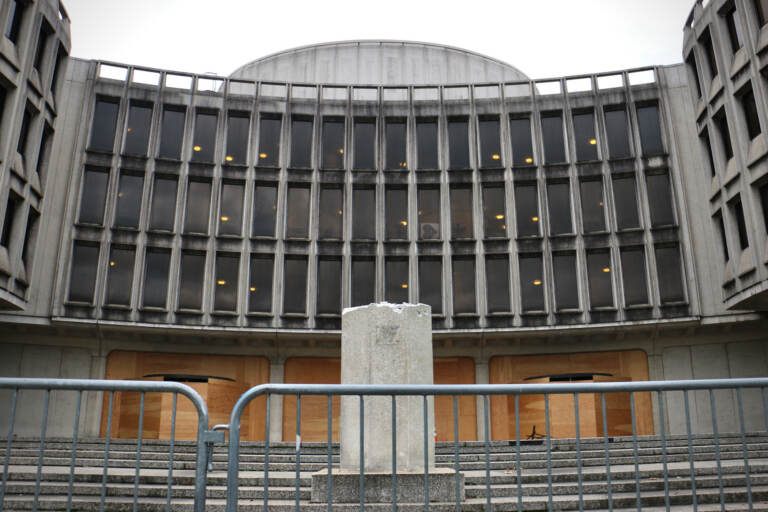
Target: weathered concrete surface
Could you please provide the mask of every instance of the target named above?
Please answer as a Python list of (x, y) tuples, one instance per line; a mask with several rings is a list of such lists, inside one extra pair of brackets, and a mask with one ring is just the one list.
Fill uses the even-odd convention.
[[(429, 470), (429, 502), (454, 502), (457, 490), (462, 500), (464, 496), (464, 475), (459, 473), (458, 488), (456, 484), (456, 474), (452, 469), (441, 468)], [(337, 503), (355, 503), (360, 501), (360, 487), (359, 472), (332, 470), (332, 502)], [(424, 503), (425, 474), (417, 472), (397, 472), (397, 503)], [(393, 479), (391, 473), (364, 473), (364, 502), (369, 503), (384, 503), (392, 501)], [(326, 469), (312, 475), (312, 483), (311, 502), (327, 502), (328, 494), (328, 475)]]

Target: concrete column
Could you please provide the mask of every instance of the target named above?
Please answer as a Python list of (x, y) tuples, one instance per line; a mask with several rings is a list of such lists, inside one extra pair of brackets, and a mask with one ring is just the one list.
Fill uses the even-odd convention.
[[(102, 407), (105, 393), (101, 392), (89, 392), (84, 395), (85, 421), (84, 429), (87, 436), (100, 436), (102, 412), (106, 414), (106, 410), (102, 411)], [(106, 356), (98, 354), (91, 354), (90, 373), (89, 379), (102, 379), (106, 378), (106, 372), (107, 360)]]
[[(283, 427), (283, 399), (282, 395), (270, 395), (270, 422), (269, 429), (271, 442), (280, 442), (283, 438), (282, 425)], [(270, 361), (270, 383), (284, 383), (284, 359), (280, 358), (281, 359)]]
[[(485, 441), (484, 408), (483, 396), (476, 396), (477, 437), (478, 441)], [(488, 361), (484, 359), (480, 360), (475, 359), (475, 380), (476, 384), (489, 384), (489, 368)]]

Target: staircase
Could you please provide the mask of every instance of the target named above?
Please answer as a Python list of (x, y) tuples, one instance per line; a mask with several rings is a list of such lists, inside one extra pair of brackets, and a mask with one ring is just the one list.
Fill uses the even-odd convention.
[[(74, 466), (71, 510), (98, 511), (103, 491), (106, 496), (105, 511), (132, 511), (135, 491), (139, 511), (166, 510), (169, 470), (169, 443), (165, 441), (143, 441), (138, 488), (134, 479), (137, 451), (136, 440), (113, 439), (110, 443), (107, 465), (106, 485), (103, 490), (105, 440), (88, 439), (78, 442)], [(525, 442), (520, 446), (519, 465), (515, 442), (491, 442), (489, 448), (490, 494), (494, 511), (518, 510), (518, 495), (522, 500), (522, 511), (549, 510), (548, 490), (552, 482), (552, 510), (579, 510), (577, 448), (576, 440), (553, 440), (548, 457), (545, 441)], [(36, 502), (38, 510), (66, 510), (72, 450), (71, 439), (47, 439), (36, 493), (40, 439), (17, 439), (12, 444), (3, 511), (33, 510)], [(614, 510), (638, 510), (638, 498), (643, 511), (665, 510), (665, 484), (662, 461), (662, 444), (658, 437), (639, 437), (635, 462), (632, 438), (613, 438), (609, 444), (610, 486)], [(583, 510), (610, 510), (604, 439), (581, 440), (581, 472), (582, 506)], [(270, 511), (294, 511), (297, 494), (295, 444), (281, 443), (270, 445), (268, 498)], [(724, 434), (719, 437), (722, 495), (727, 511), (749, 510), (741, 435)], [(722, 510), (716, 450), (713, 436), (693, 436), (692, 441), (698, 511)], [(459, 445), (459, 469), (466, 475), (465, 498), (460, 506), (462, 511), (485, 511), (487, 491), (485, 443), (465, 442)], [(693, 510), (688, 438), (672, 436), (666, 440), (669, 496), (672, 510)], [(263, 508), (265, 447), (263, 443), (241, 443), (239, 511), (257, 511)], [(196, 444), (180, 441), (175, 443), (172, 465), (171, 511), (192, 511)], [(768, 510), (768, 433), (747, 434), (751, 494), (755, 510)], [(326, 504), (310, 503), (311, 473), (327, 467), (327, 446), (307, 443), (301, 448), (298, 496), (301, 511), (325, 511)], [(212, 470), (208, 475), (206, 512), (225, 510), (227, 445), (221, 444), (214, 448)], [(454, 444), (436, 444), (436, 466), (455, 468)], [(455, 511), (455, 503), (433, 503), (430, 511)], [(391, 504), (366, 505), (369, 511), (391, 511)], [(424, 504), (399, 504), (398, 510), (424, 510)], [(358, 505), (336, 505), (333, 510), (358, 510)], [(333, 461), (338, 464), (338, 446), (333, 447)], [(0, 450), (0, 466), (5, 459), (5, 445)]]

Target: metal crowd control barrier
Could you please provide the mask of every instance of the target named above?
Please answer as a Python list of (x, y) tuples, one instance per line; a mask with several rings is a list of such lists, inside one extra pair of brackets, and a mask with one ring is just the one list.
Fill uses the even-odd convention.
[[(650, 393), (657, 397), (662, 453), (661, 462), (664, 485), (663, 503), (667, 511), (671, 508), (670, 478), (665, 418), (664, 393), (681, 392), (685, 417), (688, 469), (677, 469), (690, 473), (692, 509), (696, 511), (699, 505), (696, 487), (696, 473), (689, 392), (709, 392), (720, 505), (725, 510), (723, 475), (714, 394), (716, 390), (735, 390), (737, 409), (748, 508), (753, 509), (753, 496), (742, 390), (755, 387), (761, 391), (765, 425), (768, 430), (768, 378), (750, 379), (583, 383), (564, 383), (505, 385), (436, 385), (428, 386), (402, 385), (326, 385), (268, 384), (252, 388), (240, 397), (232, 411), (229, 425), (221, 425), (217, 428), (228, 428), (230, 433), (227, 477), (226, 511), (236, 512), (238, 507), (240, 438), (241, 418), (245, 408), (256, 397), (266, 395), (266, 414), (263, 510), (269, 510), (270, 418), (270, 395), (296, 395), (296, 438), (301, 436), (301, 396), (326, 396), (328, 401), (327, 424), (328, 435), (326, 465), (329, 474), (327, 487), (328, 511), (333, 509), (331, 471), (333, 463), (332, 422), (332, 397), (342, 395), (359, 396), (361, 462), (364, 456), (362, 436), (365, 396), (391, 396), (393, 413), (398, 396), (424, 396), (424, 419), (427, 415), (427, 396), (453, 396), (454, 449), (453, 464), (457, 480), (459, 474), (458, 397), (468, 395), (482, 397), (482, 418), (484, 434), (485, 510), (492, 511), (490, 440), (490, 396), (505, 395), (514, 397), (515, 431), (514, 443), (516, 460), (517, 510), (522, 511), (524, 506), (521, 460), (520, 397), (528, 395), (544, 395), (545, 434), (550, 432), (550, 397), (554, 395), (572, 395), (575, 418), (579, 418), (579, 394), (593, 394), (600, 397), (607, 499), (607, 509), (630, 508), (642, 509), (641, 496), (642, 491), (635, 397), (637, 393)], [(634, 470), (634, 497), (628, 498), (625, 491), (620, 505), (612, 488), (609, 446), (614, 439), (608, 434), (606, 395), (613, 393), (629, 393), (632, 433), (632, 463)], [(578, 509), (583, 511), (585, 504), (582, 441), (579, 430), (579, 421), (576, 421), (576, 461)], [(546, 464), (547, 510), (553, 510), (553, 458), (551, 436), (545, 435), (541, 441), (545, 444)], [(296, 444), (294, 509), (300, 510), (300, 485), (301, 443)], [(396, 467), (396, 418), (392, 414), (393, 429), (392, 444), (393, 472)], [(359, 482), (360, 510), (364, 510), (366, 505), (363, 500), (365, 480), (361, 471)], [(425, 477), (424, 510), (430, 510), (428, 473)], [(392, 510), (397, 511), (397, 477), (393, 481)], [(456, 494), (455, 511), (461, 511), (463, 497)], [(424, 428), (424, 445), (432, 434)], [(760, 498), (766, 499), (764, 490)]]
[(138, 494), (140, 477), (145, 397), (146, 393), (173, 393), (173, 398), (170, 449), (168, 468), (166, 511), (171, 511), (171, 506), (176, 414), (178, 394), (183, 395), (191, 401), (197, 412), (197, 438), (194, 498), (194, 512), (205, 511), (208, 447), (213, 441), (224, 441), (223, 433), (209, 431), (209, 418), (207, 405), (202, 398), (192, 387), (176, 382), (60, 379), (0, 378), (0, 389), (13, 390), (10, 411), (0, 411), (0, 414), (9, 414), (9, 421), (0, 494), (0, 509), (4, 509), (6, 486), (9, 479), (9, 468), (19, 394), (22, 390), (38, 390), (45, 391), (40, 429), (40, 445), (38, 453), (32, 510), (38, 511), (51, 392), (61, 390), (77, 392), (75, 409), (66, 503), (66, 510), (70, 511), (72, 507), (75, 468), (83, 392), (109, 392), (109, 398), (99, 510), (105, 510), (114, 400), (116, 392), (137, 392), (141, 394), (133, 495), (133, 511), (137, 511), (139, 504)]

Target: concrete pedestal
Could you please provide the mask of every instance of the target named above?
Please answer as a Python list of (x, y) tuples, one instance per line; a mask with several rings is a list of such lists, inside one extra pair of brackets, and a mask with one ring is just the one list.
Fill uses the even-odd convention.
[[(429, 471), (429, 502), (451, 503), (455, 501), (456, 492), (463, 500), (464, 492), (464, 475), (460, 473), (457, 488), (456, 475), (452, 469), (440, 468)], [(332, 503), (360, 503), (360, 473), (335, 469), (332, 473)], [(392, 473), (364, 473), (364, 503), (392, 503), (393, 482)], [(425, 473), (407, 472), (397, 472), (397, 503), (424, 503)], [(312, 502), (328, 502), (328, 480), (327, 469), (313, 474), (311, 498)]]

